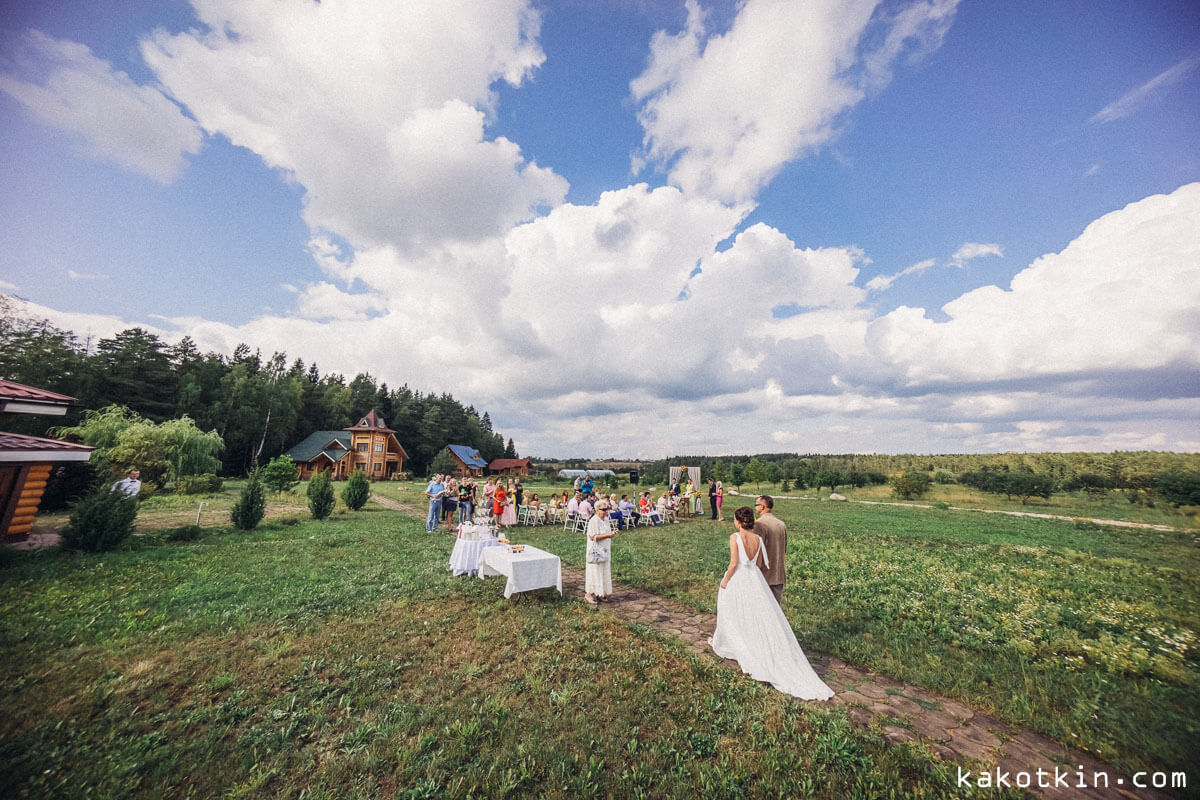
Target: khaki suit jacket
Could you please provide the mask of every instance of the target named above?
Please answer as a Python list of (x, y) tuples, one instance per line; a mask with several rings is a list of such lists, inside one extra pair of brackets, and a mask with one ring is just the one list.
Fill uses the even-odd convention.
[(787, 525), (772, 514), (764, 514), (755, 523), (754, 532), (762, 538), (767, 558), (771, 566), (762, 570), (764, 577), (769, 585), (783, 585), (786, 580), (786, 570), (785, 561), (787, 541)]

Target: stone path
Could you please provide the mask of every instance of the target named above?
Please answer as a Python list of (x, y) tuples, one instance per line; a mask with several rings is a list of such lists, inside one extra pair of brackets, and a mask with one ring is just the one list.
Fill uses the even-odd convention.
[[(1152, 789), (1134, 789), (1129, 783), (1130, 777), (1086, 754), (1066, 748), (1038, 734), (973, 709), (964, 704), (853, 666), (830, 655), (806, 651), (811, 664), (836, 694), (830, 702), (845, 706), (854, 724), (875, 729), (890, 742), (921, 741), (944, 760), (957, 762), (972, 771), (970, 780), (977, 781), (980, 770), (990, 770), (994, 784), (997, 771), (1008, 774), (1009, 785), (1015, 786), (1018, 772), (1030, 775), (1030, 793), (1043, 798), (1166, 798), (1171, 796)], [(613, 583), (614, 593), (599, 606), (599, 610), (625, 620), (643, 624), (662, 634), (682, 640), (688, 649), (701, 658), (717, 659), (707, 642), (715, 627), (715, 615), (695, 610), (649, 592)], [(580, 569), (563, 565), (563, 595), (583, 598), (584, 572)], [(1111, 785), (1109, 789), (1077, 788), (1079, 771), (1090, 785), (1093, 773), (1105, 773)], [(1046, 770), (1044, 782), (1053, 785), (1056, 773), (1063, 778), (1058, 787), (1038, 788), (1037, 769)], [(722, 659), (724, 666), (738, 670), (736, 661)], [(1062, 789), (1062, 781), (1072, 785)]]

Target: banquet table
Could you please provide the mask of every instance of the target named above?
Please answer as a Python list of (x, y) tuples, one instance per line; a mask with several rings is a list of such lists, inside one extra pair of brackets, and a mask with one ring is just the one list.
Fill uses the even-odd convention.
[(554, 587), (562, 594), (561, 562), (558, 556), (531, 546), (525, 545), (523, 552), (513, 553), (509, 547), (494, 547), (481, 550), (478, 560), (478, 574), (480, 578), (501, 574), (508, 578), (503, 595), (507, 599), (515, 592), (523, 592), (541, 588)]
[(490, 528), (486, 526), (477, 526), (485, 532), (473, 536), (466, 529), (462, 532), (456, 540), (449, 560), (449, 564), (454, 576), (477, 573), (480, 555), (485, 549), (499, 546), (498, 537), (490, 535)]

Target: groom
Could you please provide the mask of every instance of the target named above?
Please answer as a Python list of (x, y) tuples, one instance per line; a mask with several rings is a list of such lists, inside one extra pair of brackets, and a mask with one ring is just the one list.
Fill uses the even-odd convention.
[(769, 568), (764, 568), (762, 572), (777, 602), (781, 605), (782, 592), (786, 578), (785, 571), (785, 561), (787, 537), (787, 525), (773, 515), (773, 498), (767, 495), (760, 495), (755, 502), (755, 511), (758, 517), (753, 530), (762, 538), (767, 558), (770, 564)]

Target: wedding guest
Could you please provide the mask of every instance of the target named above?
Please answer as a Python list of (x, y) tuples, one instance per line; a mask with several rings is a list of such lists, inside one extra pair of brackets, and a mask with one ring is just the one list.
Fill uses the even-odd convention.
[(115, 482), (109, 491), (119, 491), (126, 497), (136, 497), (141, 490), (140, 471), (135, 468), (128, 470), (125, 478)]
[(723, 489), (723, 485), (721, 481), (716, 481), (716, 505), (717, 507), (718, 521), (724, 521), (722, 506), (724, 494)]
[(472, 482), (468, 477), (459, 487), (458, 495), (459, 517), (460, 524), (471, 523), (472, 497)]
[(493, 489), (492, 498), (492, 514), (496, 524), (503, 524), (502, 516), (507, 504), (507, 492), (503, 485), (498, 483)]
[(443, 522), (447, 521), (457, 510), (458, 506), (457, 502), (458, 488), (456, 480), (452, 477), (447, 476), (444, 486), (442, 513), (441, 518)]
[(608, 502), (610, 510), (610, 518), (614, 519), (619, 529), (622, 525), (624, 518), (623, 512), (620, 509), (616, 494), (610, 494), (608, 498)]
[(708, 480), (708, 497), (711, 513), (711, 520), (715, 521), (718, 520), (717, 495), (717, 488), (715, 479), (711, 477)]
[[(608, 501), (601, 500), (596, 505), (595, 514), (589, 521), (586, 533), (589, 553), (586, 559), (585, 578), (585, 601), (594, 606), (604, 597), (612, 593), (611, 566), (611, 540), (614, 536), (607, 518), (609, 510)], [(603, 561), (593, 562), (590, 553), (593, 548), (599, 549), (603, 555)]]
[(506, 491), (505, 503), (501, 511), (500, 525), (505, 526), (512, 526), (516, 524), (517, 518), (515, 504), (515, 487), (510, 479)]
[(494, 514), (494, 495), (496, 486), (494, 477), (489, 477), (486, 482), (483, 490), (485, 507), (489, 514)]
[(427, 533), (437, 530), (440, 522), (442, 499), (445, 489), (441, 474), (433, 476), (424, 493), (429, 499), (429, 507), (426, 525)]
[(619, 509), (626, 523), (626, 527), (636, 524), (637, 516), (634, 505), (629, 499), (627, 494), (623, 494), (619, 502)]

